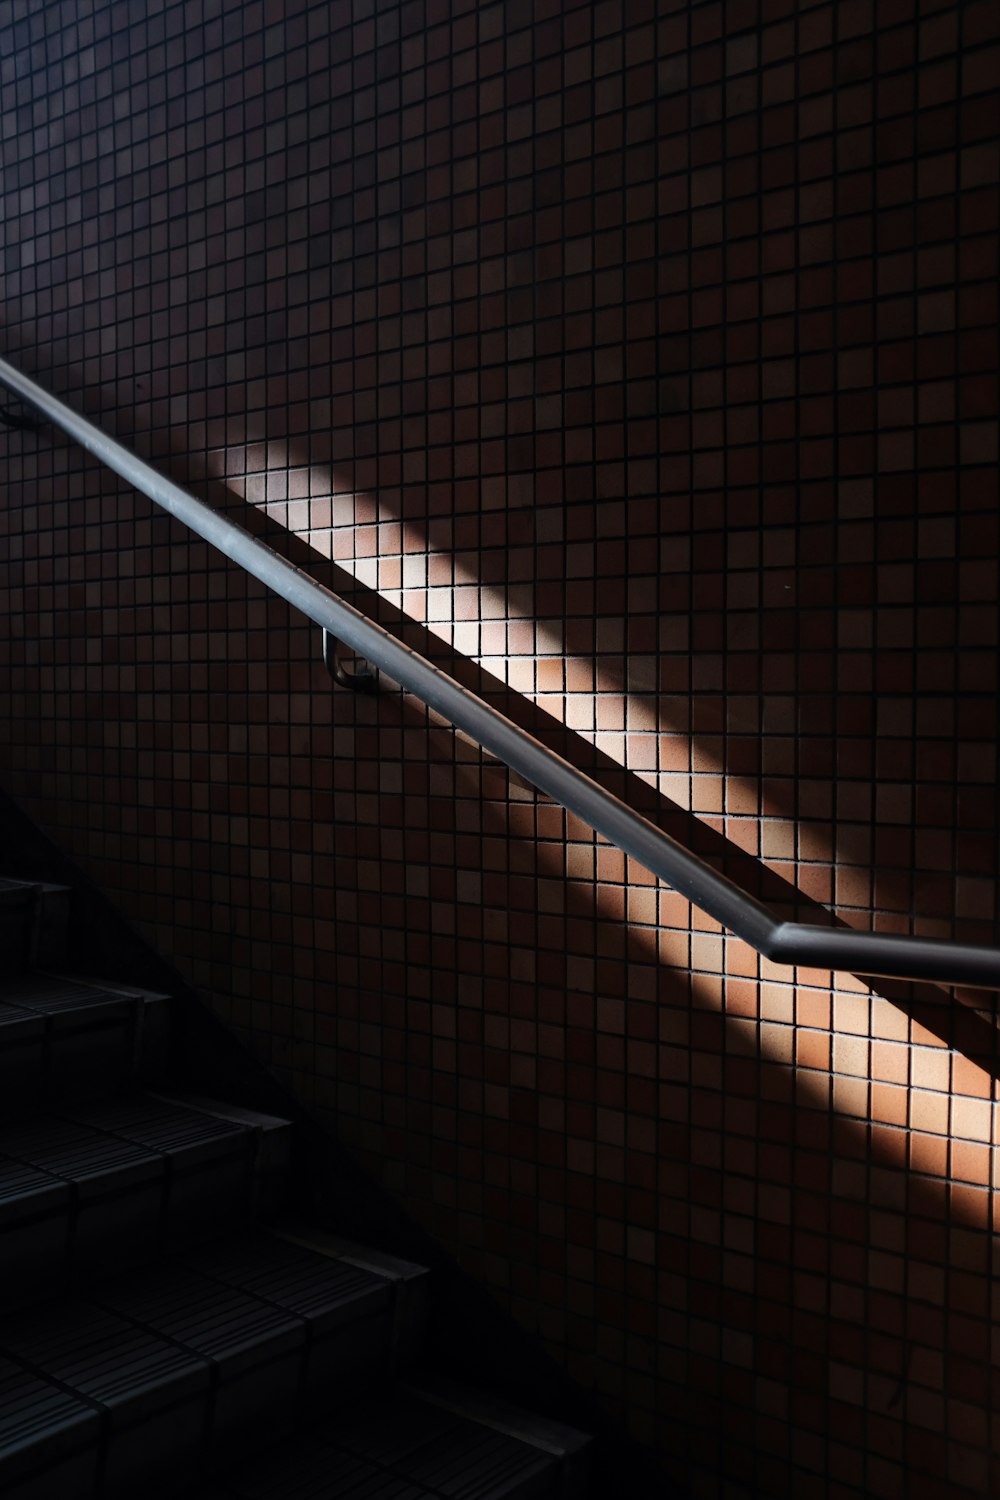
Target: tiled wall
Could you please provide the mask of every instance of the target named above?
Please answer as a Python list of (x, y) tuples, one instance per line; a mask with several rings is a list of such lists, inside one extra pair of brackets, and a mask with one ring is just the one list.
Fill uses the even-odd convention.
[[(750, 882), (762, 857), (771, 899), (832, 904), (850, 924), (991, 941), (997, 937), (997, 250), (1000, 11), (993, 0), (821, 4), (419, 0), (188, 0), (188, 4), (11, 0), (0, 9), (4, 352), (216, 503), (264, 525), (290, 555), (388, 620), (675, 832)], [(773, 969), (393, 690), (372, 701), (330, 691), (313, 630), (50, 432), (2, 435), (3, 780), (440, 1239), (699, 1496), (934, 1497), (996, 1493), (992, 1195), (997, 1139), (995, 999)]]

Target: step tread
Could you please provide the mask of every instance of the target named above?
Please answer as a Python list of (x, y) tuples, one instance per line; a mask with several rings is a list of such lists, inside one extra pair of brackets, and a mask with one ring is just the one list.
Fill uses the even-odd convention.
[(160, 1169), (161, 1157), (129, 1140), (89, 1128), (82, 1123), (56, 1117), (43, 1117), (30, 1121), (0, 1126), (0, 1182), (9, 1170), (14, 1175), (22, 1164), (37, 1168), (60, 1180), (80, 1182), (86, 1179), (146, 1163), (152, 1174)]
[(458, 1496), (503, 1493), (515, 1482), (519, 1484), (529, 1477), (540, 1476), (552, 1469), (553, 1461), (513, 1439), (497, 1433), (460, 1430), (442, 1436), (409, 1459), (408, 1467), (414, 1479), (445, 1495)]
[(417, 1401), (402, 1399), (396, 1394), (387, 1403), (353, 1410), (342, 1419), (327, 1421), (316, 1434), (320, 1440), (354, 1453), (358, 1456), (390, 1467), (404, 1462), (426, 1445), (440, 1441), (468, 1426), (451, 1413)]
[(35, 973), (11, 976), (0, 980), (0, 1004), (28, 1010), (33, 1013), (55, 1018), (67, 1013), (99, 1006), (126, 1009), (140, 996), (119, 991), (115, 992), (89, 982)]
[(209, 1141), (253, 1137), (253, 1128), (241, 1123), (223, 1119), (152, 1095), (143, 1094), (68, 1107), (60, 1112), (80, 1126), (123, 1139), (154, 1152), (169, 1153)]
[(382, 1278), (361, 1268), (306, 1250), (267, 1233), (247, 1234), (235, 1242), (214, 1242), (183, 1257), (186, 1267), (232, 1288), (249, 1293), (286, 1312), (312, 1320), (334, 1317), (362, 1297), (387, 1305), (391, 1295), (390, 1285)]
[(220, 1284), (181, 1265), (162, 1266), (154, 1279), (146, 1272), (134, 1274), (94, 1292), (95, 1301), (115, 1312), (207, 1358), (215, 1358), (258, 1343), (292, 1335), (297, 1342), (305, 1338), (305, 1321), (248, 1294)]
[(0, 1203), (10, 1203), (22, 1198), (35, 1197), (40, 1193), (49, 1193), (65, 1196), (65, 1186), (42, 1169), (26, 1163), (0, 1157)]
[[(94, 1284), (87, 1292), (5, 1318), (0, 1326), (0, 1356), (22, 1360), (44, 1378), (48, 1376), (95, 1400), (124, 1399), (129, 1388), (137, 1391), (163, 1382), (171, 1373), (201, 1367), (198, 1355), (215, 1360), (243, 1348), (250, 1337), (259, 1342), (301, 1332), (331, 1309), (342, 1310), (349, 1304), (362, 1315), (387, 1298), (387, 1288), (380, 1279), (321, 1256), (303, 1254), (262, 1233), (211, 1246), (212, 1255), (189, 1254)], [(200, 1258), (212, 1269), (198, 1269)], [(245, 1290), (247, 1281), (259, 1290)]]
[(106, 1408), (115, 1408), (144, 1394), (183, 1382), (208, 1381), (208, 1366), (188, 1349), (175, 1345), (86, 1299), (62, 1299), (26, 1314), (5, 1320), (0, 1336), (0, 1351), (9, 1358), (22, 1361), (40, 1376), (58, 1382), (76, 1395), (96, 1401)]
[(97, 1418), (94, 1409), (75, 1396), (25, 1369), (22, 1365), (0, 1355), (0, 1452), (7, 1453), (20, 1449), (42, 1436), (47, 1438), (57, 1431), (68, 1429)]
[(55, 1211), (72, 1187), (82, 1198), (165, 1179), (165, 1172), (197, 1172), (207, 1158), (221, 1167), (230, 1156), (240, 1163), (241, 1176), (251, 1171), (256, 1139), (255, 1126), (202, 1113), (150, 1095), (131, 1095), (125, 1098), (57, 1109), (19, 1121), (0, 1122), (0, 1211), (6, 1224), (26, 1215)]
[(10, 1003), (0, 1000), (0, 1026), (14, 1025), (27, 1027), (32, 1026), (40, 1032), (45, 1029), (45, 1014), (17, 1003)]
[(135, 1080), (136, 1073), (153, 1058), (155, 1034), (145, 1041), (143, 996), (80, 979), (30, 973), (0, 979), (0, 1116), (14, 1119), (46, 1102), (103, 1096)]
[(392, 1387), (360, 1402), (352, 1403), (332, 1418), (213, 1478), (223, 1493), (239, 1500), (326, 1500), (342, 1495), (350, 1500), (500, 1500), (553, 1494), (559, 1470), (558, 1459), (528, 1444)]
[(47, 893), (68, 893), (71, 888), (63, 884), (26, 878), (0, 876), (0, 892), (11, 890), (27, 891), (31, 892), (40, 890)]
[(26, 1167), (34, 1168), (62, 1181), (81, 1182), (88, 1178), (147, 1165), (152, 1175), (161, 1169), (164, 1159), (209, 1145), (229, 1144), (235, 1149), (253, 1141), (253, 1128), (140, 1094), (120, 1099), (67, 1107), (30, 1118), (0, 1125), (0, 1197), (12, 1195), (13, 1185)]
[(209, 1491), (212, 1499), (220, 1493), (235, 1500), (341, 1500), (431, 1500), (440, 1500), (439, 1496), (403, 1477), (342, 1452), (337, 1454), (327, 1446), (306, 1438), (298, 1437), (285, 1449), (273, 1450), (236, 1474), (226, 1476), (223, 1491)]
[(16, 974), (0, 980), (0, 1000), (6, 1005), (26, 1005), (33, 1010), (63, 1010), (76, 1002), (98, 1001), (130, 999), (124, 993), (107, 990), (89, 980), (72, 980), (53, 974)]
[(398, 1385), (399, 1390), (423, 1403), (472, 1421), (525, 1443), (560, 1459), (576, 1460), (593, 1442), (589, 1435), (562, 1422), (525, 1410), (492, 1393), (477, 1390), (440, 1372), (424, 1370), (413, 1380), (403, 1378)]

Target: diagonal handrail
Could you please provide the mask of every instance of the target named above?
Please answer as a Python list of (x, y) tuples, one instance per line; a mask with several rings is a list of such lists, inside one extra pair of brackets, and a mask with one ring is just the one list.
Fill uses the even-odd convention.
[(437, 667), (242, 528), (187, 492), (1, 358), (0, 383), (128, 482), (328, 632), (444, 716), (448, 720), (772, 962), (869, 976), (923, 980), (980, 988), (1000, 988), (1000, 949), (978, 944), (781, 921), (767, 907)]

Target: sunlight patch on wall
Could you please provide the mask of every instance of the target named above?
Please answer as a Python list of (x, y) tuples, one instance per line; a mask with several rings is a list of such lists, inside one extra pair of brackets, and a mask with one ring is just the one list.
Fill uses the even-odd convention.
[[(850, 846), (855, 824), (835, 821), (829, 811), (800, 805), (803, 782), (795, 777), (796, 703), (791, 694), (727, 694), (705, 682), (708, 699), (725, 696), (726, 723), (708, 731), (693, 719), (703, 695), (671, 681), (680, 664), (687, 685), (692, 658), (685, 616), (667, 614), (655, 622), (665, 678), (658, 652), (628, 650), (624, 619), (596, 617), (593, 649), (589, 654), (571, 651), (562, 620), (540, 619), (534, 580), (516, 576), (497, 580), (481, 576), (501, 559), (513, 561), (512, 573), (524, 573), (537, 543), (562, 545), (562, 516), (558, 508), (542, 507), (526, 521), (523, 506), (513, 516), (525, 532), (506, 546), (467, 550), (455, 542), (453, 518), (399, 519), (369, 492), (356, 491), (334, 465), (300, 461), (294, 440), (251, 443), (209, 453), (211, 471), (236, 493), (467, 658), (527, 697), (678, 807), (720, 830), (730, 842), (794, 883), (808, 897), (866, 925), (871, 908), (870, 861)], [(574, 580), (594, 570), (594, 543), (566, 545), (565, 577), (553, 581), (570, 596)], [(755, 746), (761, 765), (736, 767), (725, 759), (747, 744)], [(656, 599), (640, 597), (650, 578), (636, 579), (633, 600), (648, 617), (656, 616)], [(946, 925), (923, 920), (913, 929), (941, 936)], [(481, 524), (505, 516), (501, 506), (484, 509)], [(714, 671), (701, 654), (699, 670)]]
[[(434, 522), (409, 523), (383, 513), (373, 496), (340, 486), (335, 469), (316, 463), (296, 466), (286, 443), (272, 441), (234, 450), (216, 450), (209, 455), (211, 474), (310, 546), (320, 556), (328, 558), (458, 652), (533, 701), (629, 771), (686, 810), (705, 812), (701, 768), (663, 769), (659, 759), (660, 735), (678, 732), (660, 720), (656, 656), (651, 653), (625, 653), (625, 624), (619, 619), (599, 619), (594, 655), (570, 654), (560, 623), (536, 618), (535, 588), (530, 581), (483, 582), (482, 555), (454, 548), (450, 536), (434, 537)], [(266, 467), (240, 472), (252, 453)], [(713, 761), (708, 772), (716, 789), (721, 767)]]

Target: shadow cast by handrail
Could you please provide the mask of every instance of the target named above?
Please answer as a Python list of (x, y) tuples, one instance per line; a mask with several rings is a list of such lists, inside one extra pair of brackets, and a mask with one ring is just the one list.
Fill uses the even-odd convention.
[[(448, 648), (442, 640), (335, 563), (317, 554), (302, 538), (281, 526), (191, 461), (191, 455), (175, 455), (167, 468), (175, 479), (200, 492), (204, 500), (339, 595), (494, 706), (515, 723), (595, 780), (632, 809), (643, 814), (758, 900), (768, 903), (778, 918), (813, 920), (817, 926), (850, 927), (704, 822), (665, 798), (648, 784), (477, 663)], [(891, 999), (947, 1046), (959, 1045), (972, 1056), (994, 1059), (994, 1027), (973, 1009), (965, 1008), (958, 1027), (964, 1043), (956, 1043), (951, 1009), (936, 986), (881, 980), (874, 982), (875, 992)]]
[[(870, 1264), (879, 1262), (878, 1296), (889, 1304), (876, 1351), (846, 1362), (849, 1380), (864, 1381), (870, 1412), (888, 1421), (913, 1390), (928, 1400), (928, 1382), (920, 1364), (928, 1308), (946, 1311), (936, 1267), (947, 1264), (950, 1236), (962, 1232), (964, 1267), (987, 1266), (991, 1239), (979, 1210), (988, 1186), (925, 1171), (904, 1151), (911, 1130), (842, 1115), (826, 1073), (770, 1059), (737, 1015), (722, 1011), (733, 974), (685, 972), (662, 962), (654, 939), (601, 908), (600, 891), (547, 865), (548, 841), (513, 834), (508, 811), (500, 812), (505, 772), (472, 757), (405, 695), (385, 692), (371, 702), (341, 695), (331, 700), (332, 720), (360, 725), (374, 737), (415, 729), (456, 761), (456, 775), (493, 780), (498, 797), (475, 798), (502, 837), (516, 839), (523, 873), (561, 882), (572, 920), (593, 933), (594, 963), (612, 966), (626, 1011), (620, 1027), (593, 1025), (594, 990), (568, 988), (560, 1000), (568, 1037), (565, 1057), (535, 1059), (544, 1069), (534, 1084), (498, 1075), (510, 1116), (498, 1126), (507, 1157), (530, 1174), (556, 1149), (572, 1175), (563, 1135), (544, 1123), (539, 1097), (565, 1095), (572, 1069), (575, 1138), (583, 1149), (576, 1176), (636, 1230), (639, 1247), (652, 1235), (658, 1262), (670, 1267), (680, 1291), (660, 1286), (651, 1263), (611, 1253), (599, 1258), (601, 1318), (624, 1328), (655, 1304), (666, 1331), (704, 1307), (725, 1306), (727, 1326), (752, 1339), (762, 1303), (804, 1362), (816, 1358), (815, 1321), (828, 1275), (867, 1298), (872, 1288)], [(175, 474), (329, 587), (334, 588), (633, 806), (779, 908), (813, 914), (815, 908), (784, 880), (485, 671), (214, 481), (196, 480), (189, 464), (175, 463)], [(689, 1073), (661, 1085), (636, 1066), (625, 1096), (622, 1073), (630, 1041), (659, 1043), (664, 1035), (692, 1062), (704, 1062), (724, 1089), (750, 1153), (735, 1169), (704, 1155), (707, 1138), (694, 1112), (695, 1080)], [(929, 987), (879, 984), (873, 989), (946, 1046), (958, 1048), (997, 1079), (996, 1032), (986, 1017)], [(492, 1222), (496, 1254), (568, 1274), (570, 1253), (594, 1254), (573, 1236), (571, 1203), (565, 1204), (566, 1236), (546, 1232), (520, 1190), (509, 1183)], [(430, 1132), (419, 1127), (431, 1104), (428, 1052), (421, 1029), (407, 1027), (405, 1117), (383, 1125), (385, 1151), (425, 1174)], [(726, 1429), (732, 1412), (693, 1383), (682, 1388), (668, 1425), (683, 1450), (685, 1425)], [(578, 1310), (558, 1325), (576, 1360), (577, 1378), (597, 1377), (602, 1358), (586, 1336), (593, 1314)], [(645, 1147), (601, 1140), (598, 1111), (618, 1112), (643, 1126)], [(296, 627), (315, 649), (299, 661), (301, 685), (332, 695), (319, 655), (317, 632)], [(883, 1212), (888, 1207), (909, 1214), (905, 1237), (885, 1266)], [(929, 1345), (942, 1362), (943, 1389), (969, 1363), (946, 1337)], [(745, 1185), (759, 1174), (775, 1202), (759, 1213), (748, 1210)], [(455, 1239), (460, 1205), (435, 1207), (432, 1232)], [(635, 1369), (655, 1368), (656, 1339), (641, 1333), (632, 1342)], [(540, 987), (530, 979), (515, 985), (528, 1024), (538, 1017)], [(473, 1245), (461, 1257), (464, 1267), (489, 1278), (488, 1259)], [(376, 1018), (382, 996), (366, 989), (362, 962), (358, 998)], [(648, 990), (633, 998), (624, 977), (634, 967), (648, 975)], [(345, 1047), (337, 1087), (352, 1087), (355, 1060)], [(172, 530), (167, 519), (150, 521), (152, 538)], [(822, 1358), (836, 1360), (835, 1338), (827, 1332)], [(847, 1395), (834, 1406), (848, 1419), (853, 1406)], [(206, 843), (207, 875), (214, 870), (214, 844)], [(673, 1218), (664, 1227), (660, 1202), (670, 1205)], [(623, 861), (612, 884), (628, 885)], [(946, 1135), (934, 1138), (948, 1163)], [(261, 633), (259, 666), (268, 660)]]

